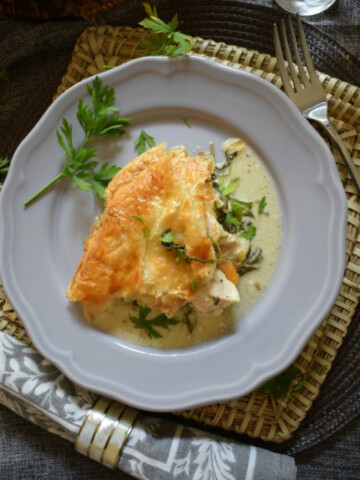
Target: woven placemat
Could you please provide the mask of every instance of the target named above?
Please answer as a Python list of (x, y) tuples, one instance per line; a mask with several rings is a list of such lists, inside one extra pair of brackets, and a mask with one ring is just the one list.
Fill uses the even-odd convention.
[[(308, 342), (294, 364), (306, 371), (311, 372), (306, 377), (302, 390), (291, 398), (275, 402), (269, 396), (260, 394), (256, 391), (231, 401), (176, 413), (184, 418), (213, 427), (269, 441), (280, 443), (289, 438), (297, 430), (317, 396), (335, 359), (338, 350), (344, 339), (359, 301), (360, 291), (359, 277), (360, 271), (360, 247), (357, 240), (360, 224), (360, 206), (352, 180), (348, 178), (346, 169), (333, 150), (334, 156), (348, 200), (348, 222), (346, 260), (346, 271), (340, 292), (330, 313)], [(85, 30), (76, 43), (71, 62), (56, 93), (56, 97), (82, 79), (103, 71), (105, 65), (117, 65), (144, 54), (141, 45), (148, 37), (148, 33), (138, 28), (106, 26), (92, 27)], [(356, 164), (360, 167), (360, 89), (337, 79), (320, 73), (320, 79), (328, 95), (331, 116), (334, 124), (344, 141)], [(196, 39), (196, 44), (192, 54), (204, 56), (229, 65), (258, 75), (279, 87), (281, 83), (274, 58), (269, 55), (211, 40)], [(0, 329), (27, 343), (31, 343), (18, 317), (2, 291), (1, 302), (4, 316), (0, 319)]]

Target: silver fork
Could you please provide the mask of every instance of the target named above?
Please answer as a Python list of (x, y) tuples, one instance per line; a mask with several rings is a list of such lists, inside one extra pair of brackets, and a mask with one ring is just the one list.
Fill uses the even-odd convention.
[(297, 28), (299, 35), (300, 43), (308, 75), (307, 75), (302, 63), (291, 18), (289, 16), (289, 26), (292, 48), (295, 55), (296, 64), (298, 68), (298, 74), (296, 73), (292, 59), (286, 33), (285, 24), (283, 20), (281, 23), (281, 30), (286, 59), (290, 73), (290, 75), (287, 70), (281, 46), (279, 34), (276, 24), (274, 24), (274, 40), (277, 62), (285, 91), (288, 96), (300, 110), (306, 118), (314, 121), (321, 125), (332, 141), (337, 147), (341, 156), (345, 163), (360, 195), (360, 173), (353, 161), (342, 140), (333, 126), (330, 122), (328, 115), (328, 106), (326, 96), (322, 86), (318, 78), (310, 56), (301, 22), (299, 16), (297, 16)]

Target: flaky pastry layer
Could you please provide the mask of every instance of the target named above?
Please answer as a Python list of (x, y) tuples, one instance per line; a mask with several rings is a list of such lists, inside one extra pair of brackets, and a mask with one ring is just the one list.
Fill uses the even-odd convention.
[(214, 168), (213, 160), (204, 154), (192, 158), (182, 149), (166, 150), (164, 145), (158, 145), (131, 161), (112, 179), (106, 191), (105, 209), (99, 220), (94, 225), (91, 233), (85, 243), (82, 257), (66, 293), (69, 300), (82, 302), (85, 309), (105, 309), (114, 299), (121, 298), (127, 302), (136, 300), (171, 316), (182, 306), (193, 299), (196, 293), (193, 285), (203, 285), (213, 277), (217, 263), (203, 263), (199, 261), (186, 262), (185, 258), (177, 256), (175, 250), (167, 250), (161, 241), (164, 232), (171, 231), (175, 244), (184, 245), (187, 256), (207, 260), (217, 260), (213, 242), (218, 240), (214, 204), (217, 197), (210, 181)]

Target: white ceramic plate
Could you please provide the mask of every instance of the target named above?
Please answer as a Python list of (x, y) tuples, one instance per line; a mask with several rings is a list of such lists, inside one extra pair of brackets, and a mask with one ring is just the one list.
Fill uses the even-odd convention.
[[(76, 105), (80, 97), (87, 98), (85, 85), (92, 79), (81, 82), (62, 95), (48, 110), (16, 151), (1, 197), (1, 259), (3, 282), (9, 297), (37, 348), (75, 382), (87, 388), (137, 407), (157, 411), (171, 411), (231, 399), (247, 393), (291, 363), (332, 306), (343, 277), (347, 210), (346, 199), (332, 158), (325, 144), (290, 101), (276, 88), (262, 79), (201, 58), (185, 58), (145, 58), (130, 62), (119, 68), (100, 74), (104, 83), (114, 87), (121, 114), (133, 118), (128, 134), (119, 141), (106, 141), (100, 147), (100, 156), (124, 164), (135, 156), (133, 141), (143, 128), (154, 136), (157, 142), (166, 140), (169, 146), (181, 144), (207, 146), (211, 140), (218, 147), (227, 137), (241, 137), (257, 152), (273, 179), (279, 194), (283, 219), (283, 246), (280, 261), (272, 282), (264, 297), (238, 324), (235, 333), (228, 337), (192, 348), (173, 351), (161, 351), (135, 346), (98, 331), (84, 321), (80, 309), (69, 304), (64, 294), (82, 252), (82, 245), (101, 206), (94, 196), (71, 188), (70, 183), (64, 180), (26, 210), (22, 203), (58, 173), (63, 166), (63, 153), (58, 145), (55, 132), (64, 116), (75, 125)], [(80, 142), (81, 130), (75, 128), (74, 139)], [(183, 117), (191, 119), (191, 129), (184, 122)]]

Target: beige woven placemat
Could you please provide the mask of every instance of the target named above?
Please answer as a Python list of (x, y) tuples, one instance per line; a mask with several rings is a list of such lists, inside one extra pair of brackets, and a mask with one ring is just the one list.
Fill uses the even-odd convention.
[[(335, 359), (337, 352), (345, 336), (359, 301), (360, 291), (360, 246), (358, 237), (360, 224), (360, 205), (353, 182), (347, 175), (347, 170), (333, 150), (334, 156), (348, 200), (348, 220), (346, 262), (346, 271), (340, 292), (330, 313), (308, 342), (294, 364), (309, 373), (300, 392), (285, 400), (274, 401), (271, 396), (260, 394), (256, 391), (231, 401), (174, 413), (211, 427), (216, 427), (278, 443), (288, 439), (299, 426), (317, 395)], [(144, 53), (141, 47), (142, 42), (148, 38), (148, 33), (141, 29), (135, 29), (128, 27), (100, 26), (86, 29), (76, 43), (71, 62), (56, 93), (56, 97), (79, 81), (104, 70), (104, 65), (117, 65), (140, 56)], [(321, 73), (320, 79), (328, 95), (331, 117), (336, 128), (345, 142), (357, 166), (360, 166), (360, 89)], [(193, 54), (205, 56), (215, 60), (258, 75), (281, 88), (275, 59), (268, 55), (221, 43), (197, 38)], [(0, 290), (0, 302), (3, 312), (0, 322), (0, 330), (21, 340), (26, 343), (31, 343), (19, 319), (8, 301), (4, 292)]]

